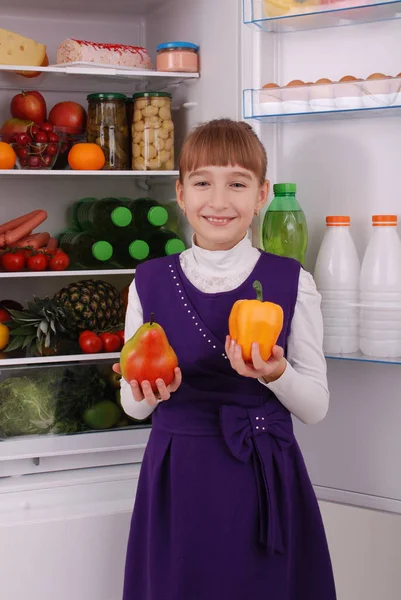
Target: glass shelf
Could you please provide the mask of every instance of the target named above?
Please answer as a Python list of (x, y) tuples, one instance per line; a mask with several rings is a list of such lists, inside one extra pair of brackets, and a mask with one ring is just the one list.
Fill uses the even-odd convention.
[(334, 82), (329, 84), (311, 84), (303, 86), (266, 88), (256, 90), (247, 88), (243, 93), (243, 110), (245, 119), (256, 119), (263, 122), (278, 123), (328, 120), (349, 118), (358, 119), (366, 117), (396, 116), (401, 115), (401, 77), (393, 77), (388, 79), (378, 79), (363, 81)]
[(114, 269), (67, 269), (63, 271), (52, 271), (32, 272), (28, 271), (14, 272), (8, 272), (0, 271), (0, 279), (11, 279), (40, 278), (57, 277), (55, 278), (64, 277), (90, 277), (122, 275), (127, 276), (131, 276), (135, 275), (135, 269), (121, 269), (118, 268)]
[(161, 179), (174, 179), (178, 178), (179, 172), (178, 170), (165, 171), (152, 171), (118, 170), (114, 171), (102, 170), (71, 170), (67, 169), (63, 170), (54, 170), (40, 169), (36, 170), (22, 169), (5, 169), (0, 171), (0, 177), (10, 176), (15, 177), (84, 177), (133, 177), (143, 179), (149, 178), (149, 177)]
[(35, 365), (47, 365), (54, 364), (61, 365), (77, 363), (82, 363), (112, 361), (119, 361), (119, 353), (104, 353), (92, 354), (61, 355), (51, 356), (38, 356), (19, 358), (0, 358), (0, 371), (9, 367), (16, 367), (20, 368)]
[(312, 0), (303, 5), (295, 0), (243, 0), (244, 24), (252, 24), (267, 32), (284, 33), (305, 30), (354, 25), (365, 23), (397, 19), (401, 17), (401, 2), (396, 0), (384, 2), (370, 2), (366, 0), (341, 0), (314, 7)]
[(349, 354), (326, 354), (326, 359), (336, 360), (351, 361), (385, 364), (401, 365), (401, 357), (391, 358), (383, 358), (367, 356), (360, 352)]
[[(19, 89), (23, 85), (25, 90), (30, 90), (78, 92), (84, 93), (114, 90), (118, 86), (119, 91), (131, 94), (136, 91), (154, 90), (158, 91), (176, 87), (182, 84), (199, 78), (199, 73), (172, 73), (115, 67), (101, 67), (90, 65), (67, 65), (51, 65), (47, 67), (18, 66), (14, 65), (0, 65), (0, 89)], [(16, 73), (17, 70), (40, 72), (39, 76), (32, 79), (27, 79)]]

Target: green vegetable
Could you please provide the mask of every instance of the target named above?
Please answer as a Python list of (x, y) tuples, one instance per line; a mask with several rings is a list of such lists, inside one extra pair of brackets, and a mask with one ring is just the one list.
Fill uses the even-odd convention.
[(115, 402), (109, 400), (105, 400), (87, 409), (84, 413), (84, 422), (92, 429), (108, 429), (114, 427), (119, 422), (122, 415), (122, 411)]
[(81, 365), (73, 367), (53, 367), (45, 369), (29, 369), (28, 374), (9, 377), (0, 383), (0, 437), (7, 437), (23, 435), (36, 435), (52, 433), (74, 433), (87, 430), (91, 425), (85, 421), (84, 416), (86, 410), (100, 403), (111, 400), (116, 409), (115, 416), (111, 420), (113, 425), (107, 425), (111, 419), (104, 421), (107, 427), (112, 427), (119, 421), (121, 414), (121, 409), (114, 403), (115, 391), (110, 388), (101, 376), (96, 367), (92, 365), (86, 366)]
[(95, 366), (82, 366), (78, 366), (65, 368), (61, 380), (57, 394), (56, 401), (56, 418), (65, 432), (72, 433), (87, 429), (83, 417), (85, 410), (93, 405), (114, 396), (113, 394)]
[(10, 377), (0, 383), (0, 433), (5, 437), (21, 435), (45, 434), (59, 430), (55, 421), (55, 394), (60, 383), (61, 374), (64, 369), (53, 368), (45, 370), (30, 371), (29, 375)]

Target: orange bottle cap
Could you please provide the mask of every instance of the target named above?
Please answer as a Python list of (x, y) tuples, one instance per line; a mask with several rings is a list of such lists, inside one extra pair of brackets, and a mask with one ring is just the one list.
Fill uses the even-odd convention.
[(326, 219), (326, 226), (350, 226), (350, 217), (348, 216), (327, 216)]
[(372, 218), (372, 225), (375, 226), (397, 226), (397, 215), (373, 215)]

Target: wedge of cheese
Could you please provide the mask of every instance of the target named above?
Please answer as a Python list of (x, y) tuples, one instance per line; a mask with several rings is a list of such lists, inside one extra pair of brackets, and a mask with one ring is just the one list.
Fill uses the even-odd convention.
[(40, 66), (44, 63), (46, 55), (46, 46), (33, 40), (7, 30), (0, 28), (0, 64), (8, 65)]

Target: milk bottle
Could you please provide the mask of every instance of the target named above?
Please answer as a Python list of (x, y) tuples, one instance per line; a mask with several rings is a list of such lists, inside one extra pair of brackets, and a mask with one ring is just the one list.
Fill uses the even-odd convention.
[(393, 358), (401, 356), (401, 242), (396, 230), (397, 224), (397, 215), (374, 215), (372, 219), (373, 230), (371, 238), (366, 250), (362, 265), (360, 281), (360, 349), (366, 355), (381, 358)]
[(318, 254), (315, 269), (314, 276), (317, 287), (322, 297), (322, 310), (324, 325), (324, 351), (329, 354), (353, 353), (359, 349), (358, 328), (358, 291), (360, 272), (360, 261), (350, 231), (350, 216), (327, 216), (326, 221), (327, 229)]

